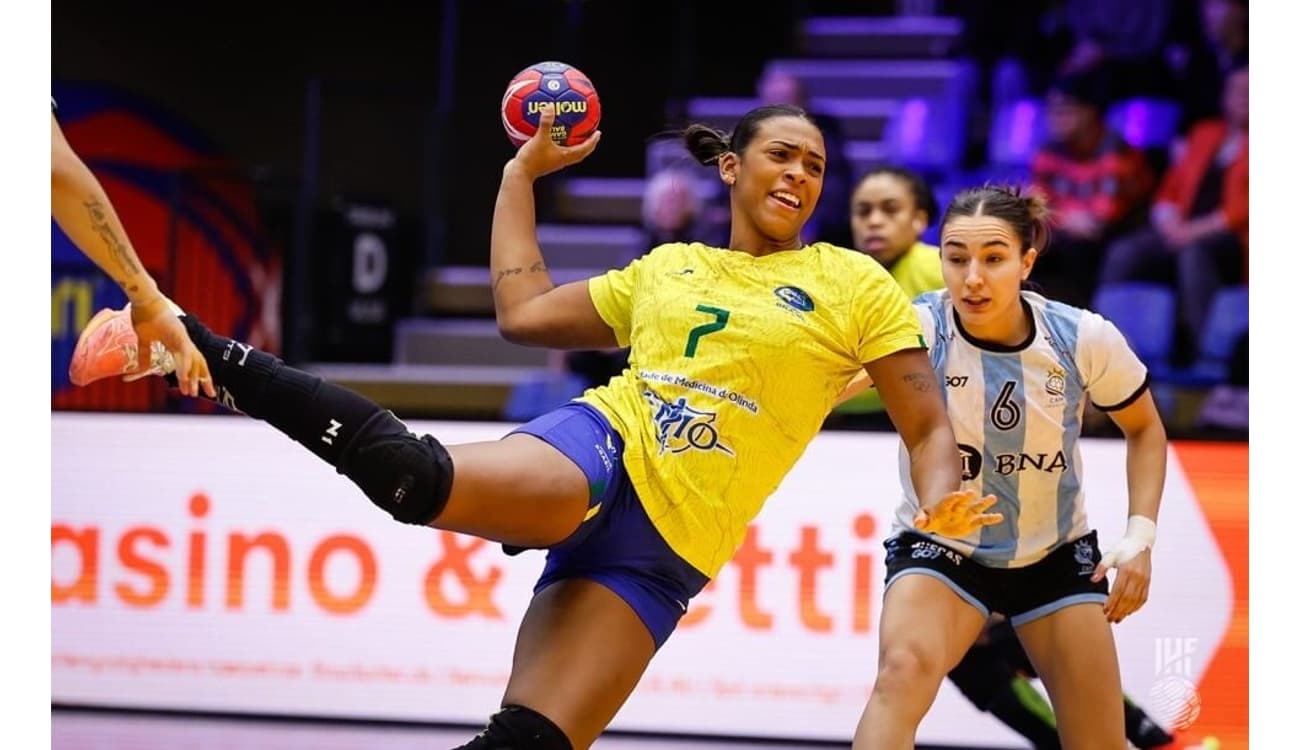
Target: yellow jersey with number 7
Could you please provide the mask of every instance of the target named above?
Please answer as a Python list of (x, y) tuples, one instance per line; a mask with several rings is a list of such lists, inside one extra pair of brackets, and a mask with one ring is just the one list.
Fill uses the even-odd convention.
[(836, 398), (864, 364), (901, 350), (925, 347), (919, 320), (903, 290), (878, 263), (866, 255), (824, 243), (760, 256), (698, 244), (661, 245), (626, 267), (589, 280), (589, 292), (599, 314), (615, 333), (620, 346), (631, 346), (628, 370), (580, 397), (603, 413), (625, 441), (624, 465), (650, 519), (675, 553), (712, 578), (743, 543), (747, 527), (817, 433)]

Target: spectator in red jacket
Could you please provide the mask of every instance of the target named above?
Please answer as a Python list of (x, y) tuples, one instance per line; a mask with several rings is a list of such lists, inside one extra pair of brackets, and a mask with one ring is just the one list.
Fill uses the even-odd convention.
[(1227, 77), (1223, 94), (1224, 118), (1199, 122), (1189, 133), (1185, 151), (1164, 177), (1151, 212), (1151, 226), (1114, 242), (1107, 251), (1101, 275), (1103, 283), (1142, 279), (1176, 283), (1180, 298), (1180, 315), (1184, 337), (1198, 333), (1215, 293), (1221, 286), (1246, 282), (1249, 228), (1248, 195), (1248, 69), (1243, 63)]
[(1105, 244), (1123, 231), (1130, 229), (1150, 195), (1152, 176), (1141, 152), (1129, 146), (1119, 134), (1105, 127), (1104, 114), (1108, 102), (1105, 80), (1097, 71), (1062, 75), (1049, 89), (1046, 99), (1048, 141), (1032, 162), (1032, 180), (1036, 189), (1045, 195), (1053, 211), (1051, 251), (1041, 255), (1035, 268), (1035, 278), (1047, 295), (1080, 307), (1091, 304)]

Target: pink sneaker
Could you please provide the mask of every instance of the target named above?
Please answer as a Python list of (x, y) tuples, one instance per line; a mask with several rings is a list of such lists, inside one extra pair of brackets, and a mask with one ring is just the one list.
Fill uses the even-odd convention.
[[(74, 385), (83, 386), (105, 378), (126, 375), (137, 368), (139, 360), (138, 339), (131, 322), (129, 302), (122, 310), (102, 309), (92, 318), (79, 336), (69, 367), (69, 379)], [(160, 342), (155, 342), (151, 352), (149, 370), (133, 375), (128, 379), (133, 380), (150, 375), (161, 375), (174, 370), (173, 358)]]

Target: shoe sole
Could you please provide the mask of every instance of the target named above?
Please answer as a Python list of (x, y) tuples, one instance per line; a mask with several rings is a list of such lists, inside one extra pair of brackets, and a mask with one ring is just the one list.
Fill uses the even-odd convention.
[(83, 330), (78, 339), (69, 368), (69, 379), (75, 386), (84, 386), (104, 378), (126, 374), (138, 359), (138, 354), (134, 357), (126, 353), (121, 354), (121, 364), (109, 368), (99, 367), (104, 352), (96, 353), (95, 359), (91, 362), (91, 343), (101, 327), (114, 319), (121, 312), (106, 308), (97, 312), (91, 319)]

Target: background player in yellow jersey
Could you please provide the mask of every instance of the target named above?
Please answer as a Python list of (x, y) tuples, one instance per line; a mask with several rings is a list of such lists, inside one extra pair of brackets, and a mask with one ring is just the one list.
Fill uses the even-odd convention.
[(920, 241), (921, 236), (937, 217), (938, 207), (932, 192), (922, 177), (906, 168), (891, 166), (881, 166), (868, 171), (856, 185), (850, 201), (850, 223), (855, 248), (871, 256), (889, 271), (910, 299), (924, 292), (943, 288), (943, 279), (938, 247)]
[[(685, 131), (687, 146), (700, 162), (715, 165), (730, 194), (732, 218), (729, 249), (679, 243), (660, 246), (620, 271), (557, 287), (550, 280), (537, 243), (533, 184), (538, 178), (585, 158), (597, 146), (599, 132), (581, 146), (561, 147), (548, 140), (553, 111), (544, 112), (536, 136), (504, 167), (493, 223), (490, 260), (499, 329), (510, 340), (541, 346), (583, 348), (631, 346), (630, 367), (620, 376), (498, 441), (445, 447), (430, 435), (415, 436), (391, 413), (355, 394), (238, 342), (216, 335), (187, 315), (185, 325), (211, 363), (221, 402), (276, 427), (337, 468), (398, 521), (477, 535), (515, 547), (547, 548), (547, 562), (520, 629), (502, 708), (465, 748), (587, 748), (615, 715), (688, 604), (741, 544), (748, 523), (818, 431), (835, 398), (864, 366), (875, 382), (909, 452), (919, 509), (912, 520), (920, 528), (957, 536), (1002, 520), (973, 492), (957, 492), (961, 469), (954, 437), (909, 299), (878, 264), (857, 252), (824, 244), (803, 245), (799, 233), (818, 201), (826, 156), (821, 134), (800, 108), (772, 105), (749, 112), (729, 136), (698, 125)], [(94, 351), (93, 335), (81, 345)]]
[[(923, 178), (905, 167), (881, 166), (867, 171), (855, 186), (850, 199), (850, 226), (854, 248), (869, 255), (882, 265), (899, 284), (909, 300), (925, 292), (942, 288), (943, 282), (938, 248), (921, 241), (920, 237), (937, 216), (938, 208), (932, 192)], [(853, 396), (834, 408), (830, 425), (876, 428), (889, 428), (877, 390), (868, 388)]]

